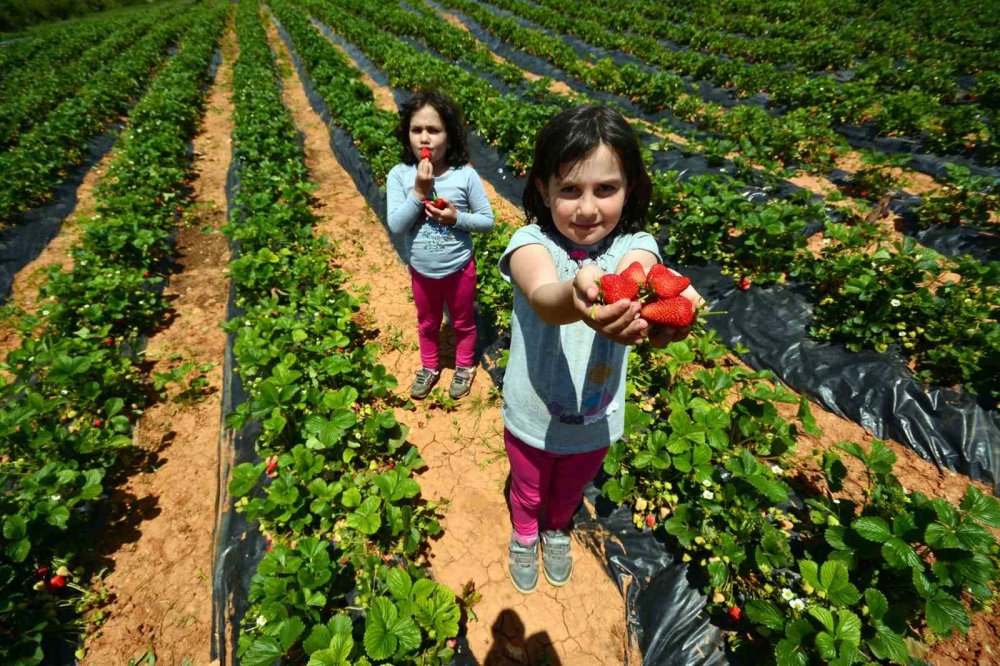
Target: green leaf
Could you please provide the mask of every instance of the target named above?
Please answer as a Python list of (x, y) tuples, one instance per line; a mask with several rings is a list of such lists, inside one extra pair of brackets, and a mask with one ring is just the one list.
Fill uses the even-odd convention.
[(263, 636), (255, 640), (250, 646), (247, 651), (240, 656), (240, 664), (247, 666), (271, 666), (282, 656), (283, 652), (278, 642), (274, 637), (268, 636)]
[(884, 443), (879, 440), (874, 440), (870, 448), (869, 455), (869, 465), (873, 471), (879, 474), (890, 474), (896, 461), (896, 456)]
[(412, 582), (410, 576), (402, 568), (392, 568), (386, 576), (386, 584), (388, 589), (395, 599), (400, 600), (408, 599), (412, 588)]
[(965, 549), (974, 552), (984, 553), (989, 552), (990, 548), (996, 543), (994, 538), (990, 532), (984, 527), (976, 523), (964, 520), (958, 526), (955, 531), (956, 537), (960, 546)]
[(23, 517), (17, 514), (8, 517), (4, 522), (3, 529), (3, 535), (5, 539), (13, 541), (23, 539), (27, 533), (27, 523)]
[(283, 652), (288, 652), (291, 648), (305, 631), (305, 626), (302, 620), (297, 617), (291, 617), (281, 621), (278, 627), (277, 635)]
[(348, 508), (353, 508), (358, 507), (361, 503), (361, 494), (358, 488), (352, 487), (345, 490), (341, 497), (341, 501), (344, 506)]
[(728, 566), (721, 560), (716, 560), (708, 564), (708, 571), (710, 579), (710, 584), (714, 587), (722, 587), (728, 579)]
[(894, 632), (888, 627), (879, 623), (875, 628), (875, 636), (866, 642), (875, 657), (898, 664), (909, 664), (909, 655), (904, 638)]
[(229, 493), (234, 497), (242, 497), (251, 491), (257, 482), (264, 470), (264, 465), (254, 465), (250, 463), (243, 463), (233, 468), (232, 473), (232, 477), (229, 484)]
[(875, 588), (868, 588), (865, 592), (866, 605), (868, 606), (870, 617), (874, 620), (881, 620), (888, 610), (888, 601), (884, 594), (879, 590)]
[(368, 656), (375, 660), (385, 660), (391, 657), (396, 653), (399, 643), (398, 639), (393, 632), (393, 628), (398, 618), (398, 611), (395, 605), (389, 600), (383, 597), (376, 597), (372, 602), (365, 620), (364, 646)]
[(382, 500), (377, 497), (368, 497), (352, 513), (348, 515), (346, 521), (348, 525), (356, 529), (364, 534), (370, 535), (376, 533), (382, 525), (381, 516)]
[(808, 609), (809, 614), (819, 621), (827, 631), (833, 634), (835, 630), (835, 619), (831, 611), (825, 607), (814, 606)]
[(30, 552), (31, 547), (31, 543), (29, 539), (22, 539), (9, 545), (6, 550), (9, 556), (13, 562), (22, 562), (26, 559)]
[(303, 643), (303, 648), (307, 654), (312, 654), (315, 652), (328, 648), (333, 634), (327, 626), (321, 624), (319, 625), (314, 625), (308, 636)]
[(865, 539), (878, 543), (885, 543), (892, 535), (888, 523), (883, 519), (876, 517), (867, 517), (854, 520), (851, 525), (854, 530)]
[(883, 544), (881, 551), (887, 563), (893, 568), (922, 567), (922, 562), (919, 556), (911, 546), (897, 537), (892, 537)]
[(749, 600), (745, 606), (745, 611), (748, 618), (754, 623), (759, 624), (776, 631), (783, 631), (785, 624), (785, 617), (775, 605), (769, 602), (760, 600)]
[(855, 614), (848, 610), (839, 610), (838, 615), (839, 620), (837, 631), (837, 638), (842, 641), (856, 647), (860, 644), (862, 624), (861, 619)]
[(993, 497), (987, 496), (974, 486), (969, 485), (959, 507), (974, 519), (990, 527), (1000, 528), (1000, 501)]
[(808, 666), (809, 662), (809, 656), (798, 640), (786, 639), (780, 641), (775, 648), (775, 655), (777, 666)]
[(815, 561), (802, 559), (798, 561), (800, 572), (805, 583), (806, 583), (814, 588), (820, 588), (822, 587), (819, 581), (819, 569), (818, 565)]
[(952, 629), (957, 629), (965, 635), (970, 624), (970, 619), (962, 602), (958, 599), (939, 589), (925, 604), (925, 619), (929, 628), (937, 634), (943, 636), (948, 635)]
[(803, 394), (800, 398), (797, 416), (803, 426), (804, 431), (808, 434), (817, 437), (822, 436), (822, 431), (817, 425), (812, 413), (807, 397)]
[(829, 632), (821, 632), (816, 635), (815, 644), (817, 651), (821, 657), (829, 662), (837, 656), (835, 639)]
[(857, 602), (861, 595), (853, 584), (849, 580), (849, 573), (844, 563), (839, 561), (828, 561), (823, 564), (820, 574), (820, 581), (822, 588), (827, 590), (828, 597), (832, 603), (843, 606), (850, 606)]

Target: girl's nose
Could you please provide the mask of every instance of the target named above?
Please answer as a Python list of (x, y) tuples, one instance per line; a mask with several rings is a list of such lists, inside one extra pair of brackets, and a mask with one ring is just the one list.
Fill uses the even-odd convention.
[(580, 216), (588, 220), (596, 215), (598, 209), (596, 200), (591, 193), (585, 193), (578, 199), (578, 211)]

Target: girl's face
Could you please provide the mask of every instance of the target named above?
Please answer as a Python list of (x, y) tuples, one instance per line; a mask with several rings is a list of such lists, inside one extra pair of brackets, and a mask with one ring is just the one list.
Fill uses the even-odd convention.
[(436, 110), (431, 105), (426, 105), (415, 111), (410, 120), (409, 131), (410, 148), (419, 161), (421, 147), (428, 147), (431, 151), (431, 163), (438, 163), (445, 158), (448, 146), (448, 139), (444, 123)]
[(569, 240), (580, 245), (592, 245), (602, 240), (612, 232), (620, 220), (628, 191), (620, 159), (614, 150), (602, 143), (593, 151), (575, 163), (562, 163), (557, 174), (552, 174), (547, 184), (536, 178), (535, 184), (551, 214), (556, 229)]

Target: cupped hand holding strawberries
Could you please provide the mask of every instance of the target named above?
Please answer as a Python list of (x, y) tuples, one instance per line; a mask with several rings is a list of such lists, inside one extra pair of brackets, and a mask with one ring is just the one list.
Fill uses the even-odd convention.
[(654, 264), (647, 274), (640, 262), (634, 262), (620, 273), (604, 273), (593, 264), (582, 267), (575, 281), (578, 294), (589, 301), (589, 309), (583, 320), (595, 330), (622, 344), (635, 344), (647, 338), (654, 346), (662, 346), (672, 341), (686, 337), (694, 320), (695, 305), (700, 299), (691, 287), (690, 279), (675, 273), (662, 264)]
[(431, 158), (432, 154), (430, 148), (425, 146), (420, 149), (414, 188), (415, 194), (422, 200), (427, 217), (446, 226), (452, 226), (458, 221), (458, 211), (453, 204), (444, 198), (432, 196), (434, 188), (434, 168)]

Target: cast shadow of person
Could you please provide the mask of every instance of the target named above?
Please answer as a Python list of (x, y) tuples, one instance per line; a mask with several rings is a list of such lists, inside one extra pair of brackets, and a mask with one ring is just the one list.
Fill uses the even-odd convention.
[(492, 641), (489, 651), (483, 660), (483, 666), (562, 666), (561, 661), (553, 646), (552, 641), (547, 632), (541, 631), (526, 637), (524, 625), (517, 613), (510, 609), (504, 609), (491, 627)]

